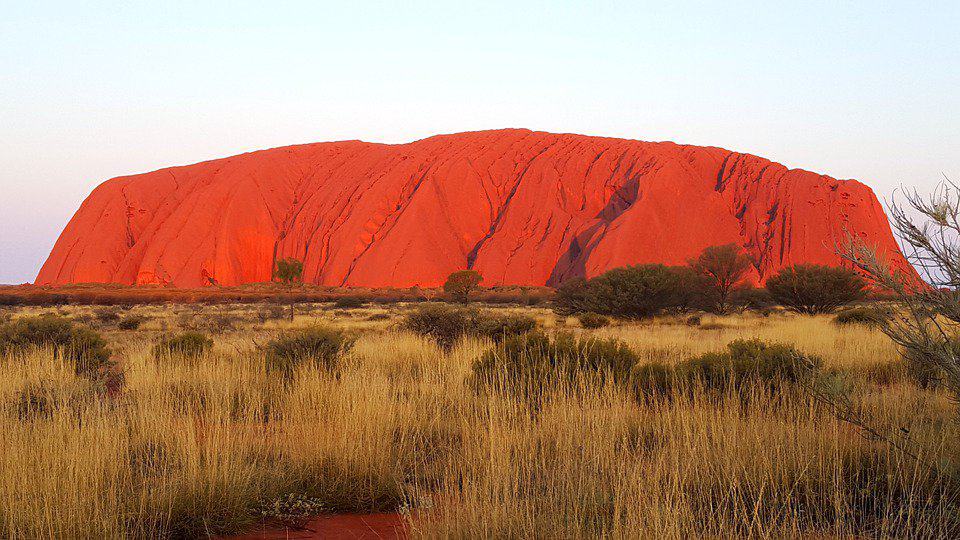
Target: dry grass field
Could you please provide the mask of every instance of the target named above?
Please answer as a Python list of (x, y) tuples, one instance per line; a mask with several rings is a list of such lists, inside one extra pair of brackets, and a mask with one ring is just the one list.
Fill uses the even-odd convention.
[[(250, 530), (261, 518), (256, 509), (292, 493), (308, 497), (328, 512), (401, 511), (413, 536), (526, 538), (853, 537), (956, 537), (958, 526), (952, 458), (960, 441), (954, 406), (942, 392), (919, 389), (909, 378), (886, 336), (863, 325), (836, 326), (829, 318), (785, 314), (706, 317), (698, 327), (674, 317), (587, 330), (542, 308), (495, 307), (534, 315), (547, 332), (566, 330), (622, 339), (646, 361), (677, 362), (747, 336), (791, 345), (819, 357), (846, 389), (858, 414), (883, 434), (913, 439), (922, 461), (907, 457), (882, 440), (867, 438), (804, 392), (776, 392), (762, 385), (718, 396), (697, 388), (656, 399), (639, 400), (628, 387), (585, 379), (547, 388), (537, 407), (500, 394), (478, 394), (467, 384), (474, 361), (493, 343), (469, 337), (448, 350), (398, 327), (405, 305), (336, 309), (328, 304), (303, 305), (293, 322), (259, 312), (261, 305), (158, 305), (123, 308), (148, 318), (139, 329), (122, 331), (97, 319), (94, 307), (22, 307), (7, 311), (12, 318), (49, 311), (81, 319), (103, 333), (126, 377), (123, 391), (109, 397), (43, 349), (8, 354), (0, 360), (0, 536), (15, 538), (199, 537)], [(357, 338), (336, 373), (304, 368), (287, 384), (268, 376), (258, 347), (286, 329), (316, 324), (344, 329)], [(213, 348), (196, 361), (154, 356), (151, 348), (161, 333), (197, 325), (214, 338)]]

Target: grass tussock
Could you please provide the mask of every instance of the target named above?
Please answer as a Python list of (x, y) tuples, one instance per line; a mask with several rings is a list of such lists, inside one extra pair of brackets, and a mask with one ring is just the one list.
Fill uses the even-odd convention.
[[(955, 459), (959, 437), (955, 408), (942, 391), (917, 385), (885, 336), (865, 324), (835, 325), (829, 317), (736, 315), (708, 321), (723, 326), (708, 332), (680, 321), (557, 331), (561, 321), (543, 308), (490, 308), (497, 317), (524, 316), (542, 330), (503, 324), (500, 339), (469, 331), (448, 344), (402, 325), (411, 308), (298, 309), (295, 322), (260, 316), (258, 305), (229, 310), (236, 326), (214, 336), (194, 361), (158, 361), (151, 347), (178, 325), (176, 308), (141, 305), (125, 316), (145, 317), (137, 332), (107, 326), (102, 336), (124, 376), (122, 390), (108, 394), (62, 359), (62, 346), (46, 343), (6, 348), (0, 363), (0, 537), (192, 538), (243, 531), (266, 519), (300, 525), (311, 512), (404, 511), (414, 536), (444, 537), (955, 537), (959, 532)], [(904, 455), (881, 440), (864, 438), (796, 388), (807, 372), (793, 371), (797, 356), (820, 358), (822, 370), (856, 405), (860, 416), (883, 434), (909, 433), (922, 461)], [(638, 401), (634, 384), (639, 374), (654, 368), (670, 375), (670, 383)], [(41, 314), (37, 308), (21, 308), (7, 324)], [(536, 407), (517, 396), (536, 390)], [(63, 315), (91, 314), (85, 307), (70, 307)], [(202, 319), (206, 307), (190, 311)]]

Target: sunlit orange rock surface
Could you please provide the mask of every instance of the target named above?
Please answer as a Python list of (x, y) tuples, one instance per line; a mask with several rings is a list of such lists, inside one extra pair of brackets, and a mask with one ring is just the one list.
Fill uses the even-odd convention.
[(399, 145), (347, 141), (283, 147), (109, 180), (95, 189), (66, 227), (36, 279), (38, 284), (96, 282), (190, 286), (269, 281), (274, 260), (292, 256), (305, 262), (304, 281), (326, 285), (388, 287), (437, 286), (453, 271), (472, 267), (484, 276), (484, 285), (555, 285), (572, 276), (591, 276), (621, 265), (651, 262), (682, 264), (708, 246), (734, 242), (744, 247), (756, 262), (753, 279), (761, 281), (783, 266), (806, 262), (839, 265), (834, 245), (849, 231), (903, 265), (884, 212), (870, 189), (861, 183), (788, 168), (755, 156), (715, 148), (530, 131), (517, 129), (443, 135)]

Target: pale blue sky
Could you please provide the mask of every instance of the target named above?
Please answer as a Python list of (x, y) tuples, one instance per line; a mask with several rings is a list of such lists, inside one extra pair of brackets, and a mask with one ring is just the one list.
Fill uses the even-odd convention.
[(401, 143), (439, 133), (509, 127), (721, 146), (842, 178), (858, 178), (886, 197), (897, 184), (930, 186), (944, 173), (960, 180), (960, 2), (567, 2), (485, 2), (474, 8), (451, 2), (245, 2), (4, 2), (0, 22), (0, 232), (0, 284), (31, 281), (65, 223), (93, 187), (107, 178), (286, 144), (345, 139)]

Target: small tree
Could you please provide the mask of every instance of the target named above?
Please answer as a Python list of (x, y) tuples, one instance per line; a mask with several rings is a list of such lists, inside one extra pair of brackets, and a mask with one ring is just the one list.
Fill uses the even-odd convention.
[(866, 281), (850, 269), (811, 264), (802, 264), (782, 269), (777, 275), (771, 277), (767, 280), (766, 287), (775, 301), (788, 308), (799, 313), (812, 314), (829, 313), (840, 307), (865, 297), (866, 293)]
[[(303, 262), (293, 257), (287, 257), (276, 261), (273, 273), (273, 278), (290, 288), (295, 284), (302, 282)], [(294, 321), (295, 302), (291, 294), (290, 303), (290, 321)]]
[(751, 260), (742, 252), (740, 247), (735, 244), (727, 244), (727, 245), (707, 247), (697, 258), (690, 261), (691, 268), (704, 278), (705, 284), (712, 296), (715, 312), (722, 314), (727, 313), (731, 306), (731, 298), (734, 287), (743, 281), (752, 266)]
[(302, 281), (303, 265), (302, 261), (292, 257), (277, 260), (275, 266), (273, 274), (274, 279), (286, 285), (290, 285)]
[(483, 277), (476, 271), (472, 270), (463, 270), (451, 273), (442, 287), (444, 292), (449, 295), (458, 302), (465, 303), (469, 300), (470, 295), (477, 289)]

